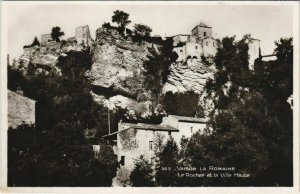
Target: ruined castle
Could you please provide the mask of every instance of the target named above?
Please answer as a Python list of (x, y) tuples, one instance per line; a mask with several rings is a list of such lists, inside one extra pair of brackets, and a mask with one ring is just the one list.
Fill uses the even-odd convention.
[[(196, 60), (201, 61), (201, 58), (204, 57), (209, 61), (207, 62), (213, 63), (213, 58), (216, 54), (219, 46), (218, 41), (212, 37), (212, 28), (203, 22), (199, 22), (201, 23), (192, 29), (191, 34), (179, 34), (172, 37), (174, 49), (173, 50), (178, 56), (177, 61)], [(256, 39), (252, 39), (248, 41), (249, 48), (248, 52), (249, 56), (249, 69), (252, 70), (254, 69), (254, 63), (255, 59), (259, 58), (260, 40)]]
[(80, 26), (75, 29), (75, 37), (78, 44), (83, 44), (87, 46), (91, 46), (92, 42), (92, 38), (90, 33), (89, 26), (87, 25), (83, 26)]
[[(68, 38), (68, 40), (76, 40), (77, 44), (84, 44), (86, 46), (91, 46), (91, 45), (93, 41), (90, 33), (89, 26), (87, 25), (83, 26), (80, 26), (75, 29), (75, 37)], [(44, 45), (48, 43), (53, 41), (51, 34), (42, 34), (41, 37), (41, 44)]]

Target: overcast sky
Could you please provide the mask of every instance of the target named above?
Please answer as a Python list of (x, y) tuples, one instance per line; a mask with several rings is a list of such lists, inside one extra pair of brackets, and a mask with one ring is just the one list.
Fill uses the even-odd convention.
[(185, 34), (189, 34), (193, 27), (202, 21), (212, 27), (214, 38), (220, 38), (235, 35), (240, 38), (245, 34), (250, 33), (253, 37), (261, 40), (262, 54), (269, 54), (273, 52), (274, 46), (274, 41), (280, 39), (280, 37), (291, 37), (293, 33), (293, 7), (289, 5), (221, 5), (223, 4), (215, 5), (43, 5), (23, 4), (21, 5), (16, 2), (16, 4), (10, 3), (7, 9), (8, 13), (6, 20), (8, 21), (8, 51), (12, 58), (21, 55), (23, 46), (32, 43), (34, 36), (38, 36), (39, 40), (41, 34), (50, 33), (53, 26), (60, 26), (66, 35), (62, 38), (67, 38), (75, 35), (75, 27), (83, 25), (89, 25), (92, 37), (95, 38), (95, 30), (105, 22), (111, 22), (111, 18), (114, 10), (122, 10), (130, 14), (131, 25), (128, 27), (132, 27), (134, 23), (143, 23), (149, 26), (153, 29), (152, 35), (170, 36), (181, 33)]

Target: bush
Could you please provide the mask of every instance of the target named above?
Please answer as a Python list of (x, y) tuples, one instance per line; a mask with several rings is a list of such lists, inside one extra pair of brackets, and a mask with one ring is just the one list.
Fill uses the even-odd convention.
[(154, 186), (154, 183), (153, 178), (154, 180), (152, 165), (145, 159), (143, 155), (141, 155), (140, 158), (136, 159), (135, 161), (135, 165), (133, 171), (131, 172), (130, 179), (132, 186), (141, 187), (145, 187)]

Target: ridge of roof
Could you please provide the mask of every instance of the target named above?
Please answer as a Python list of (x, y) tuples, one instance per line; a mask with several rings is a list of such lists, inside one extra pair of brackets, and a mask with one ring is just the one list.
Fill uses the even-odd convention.
[(205, 123), (206, 123), (208, 119), (206, 118), (200, 118), (192, 117), (182, 116), (174, 115), (170, 115), (168, 116), (173, 117), (177, 119), (178, 121), (189, 122)]

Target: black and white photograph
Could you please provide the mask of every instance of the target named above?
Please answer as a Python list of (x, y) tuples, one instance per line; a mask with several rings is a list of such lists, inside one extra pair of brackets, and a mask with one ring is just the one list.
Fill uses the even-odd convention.
[(1, 173), (3, 188), (74, 187), (88, 188), (107, 187), (117, 188), (128, 187), (164, 188), (168, 187), (201, 189), (206, 188), (284, 188), (299, 192), (299, 126), (298, 121), (299, 79), (299, 2), (286, 1), (268, 2), (180, 2), (154, 1), (58, 2), (1, 2), (1, 57), (1, 158), (4, 158)]

